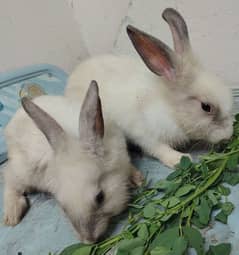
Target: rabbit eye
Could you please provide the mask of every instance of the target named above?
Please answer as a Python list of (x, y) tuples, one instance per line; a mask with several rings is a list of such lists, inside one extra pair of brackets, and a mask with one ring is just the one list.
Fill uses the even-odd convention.
[(98, 205), (101, 205), (104, 201), (104, 196), (105, 198), (103, 191), (101, 191), (96, 195), (95, 200)]
[(211, 112), (211, 108), (210, 104), (205, 103), (201, 103), (201, 109), (202, 107), (203, 111), (211, 113), (209, 112)]

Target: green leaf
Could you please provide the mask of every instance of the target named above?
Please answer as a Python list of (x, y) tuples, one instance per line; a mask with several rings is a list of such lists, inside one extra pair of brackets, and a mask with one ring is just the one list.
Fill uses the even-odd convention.
[(169, 215), (165, 215), (159, 219), (162, 221), (165, 222), (169, 220), (173, 215), (174, 214), (167, 214)]
[(235, 120), (238, 121), (239, 121), (239, 114), (238, 112), (235, 116)]
[(181, 176), (182, 172), (183, 171), (179, 169), (172, 172), (172, 173), (168, 175), (166, 179), (169, 181), (171, 181), (176, 180), (174, 179), (180, 176)]
[(230, 170), (233, 170), (237, 167), (238, 163), (238, 156), (239, 155), (236, 154), (232, 155), (228, 158), (226, 168)]
[(161, 190), (164, 190), (166, 196), (167, 195), (168, 195), (176, 191), (180, 186), (182, 182), (182, 181), (183, 180), (179, 179), (175, 181), (161, 180), (155, 184), (154, 188)]
[(168, 248), (163, 246), (159, 246), (155, 248), (150, 252), (150, 255), (173, 255), (171, 250)]
[(144, 241), (140, 238), (136, 238), (132, 239), (126, 239), (121, 241), (118, 245), (118, 251), (124, 251), (129, 252), (135, 248), (140, 247), (144, 245)]
[(218, 188), (218, 193), (219, 191), (222, 195), (227, 196), (231, 193), (231, 192), (230, 188), (226, 187), (225, 186), (221, 184), (222, 185), (218, 185), (217, 190)]
[(183, 255), (185, 252), (187, 248), (188, 242), (184, 237), (178, 237), (180, 238), (176, 239), (174, 244), (173, 247), (172, 251), (173, 255)]
[(210, 218), (211, 210), (211, 209), (208, 204), (207, 200), (203, 197), (200, 199), (201, 201), (200, 205), (196, 208), (196, 212), (198, 213), (199, 217), (199, 219), (200, 223), (205, 224), (203, 225), (208, 224)]
[(176, 197), (181, 197), (187, 194), (196, 188), (195, 185), (187, 184), (183, 186), (178, 189), (175, 194)]
[(135, 248), (131, 251), (130, 252), (129, 254), (132, 255), (144, 255), (144, 246), (140, 246)]
[(215, 216), (215, 220), (219, 221), (225, 224), (227, 224), (227, 222), (228, 216), (223, 213), (225, 212), (221, 211)]
[(152, 249), (160, 246), (170, 248), (168, 249), (172, 249), (173, 246), (176, 239), (179, 238), (179, 233), (178, 226), (176, 227), (170, 228), (161, 233), (158, 234), (153, 241), (150, 246), (150, 249)]
[(137, 234), (139, 235), (137, 236), (143, 240), (147, 240), (148, 236), (149, 236), (149, 232), (147, 227), (146, 224), (142, 224), (140, 227), (140, 228)]
[[(124, 251), (118, 250), (116, 253), (116, 255), (129, 255), (129, 252), (128, 251)], [(99, 254), (101, 254), (100, 252)]]
[(223, 177), (223, 181), (233, 186), (237, 185), (239, 182), (239, 173), (229, 172), (224, 172)]
[(218, 200), (216, 196), (214, 195), (214, 191), (210, 190), (207, 192), (208, 197), (212, 203), (213, 207), (214, 206), (218, 204)]
[(152, 218), (154, 217), (156, 212), (156, 208), (155, 208), (154, 204), (150, 203), (151, 204), (146, 205), (143, 211), (143, 214), (145, 218)]
[(91, 254), (92, 246), (84, 246), (86, 247), (82, 247), (73, 252), (72, 255), (90, 255)]
[(224, 204), (223, 202), (222, 209), (223, 213), (228, 216), (229, 215), (231, 214), (234, 208), (234, 205), (230, 202), (225, 202)]
[(89, 255), (91, 251), (94, 246), (94, 245), (77, 244), (73, 244), (75, 245), (72, 245), (64, 249), (59, 255)]
[(169, 197), (169, 201), (168, 208), (171, 208), (177, 205), (181, 202), (177, 197), (173, 196), (170, 198)]
[(230, 255), (231, 251), (231, 244), (227, 243), (222, 243), (220, 244), (219, 244), (215, 246), (210, 246), (208, 251), (207, 254), (208, 255)]
[(167, 208), (171, 208), (180, 203), (180, 201), (177, 197), (173, 196), (169, 198), (162, 201), (161, 204), (163, 207)]
[(185, 210), (183, 210), (183, 215), (182, 213), (183, 218), (188, 217), (191, 213), (191, 212), (193, 209), (192, 208), (188, 206), (188, 207), (185, 208)]
[(195, 249), (197, 253), (197, 255), (204, 255), (204, 239), (203, 239), (201, 234), (197, 229), (190, 227), (184, 227), (183, 230), (184, 235), (187, 240), (188, 240), (189, 246)]
[(170, 181), (163, 179), (164, 180), (159, 180), (159, 181), (155, 183), (154, 187), (155, 189), (164, 190), (171, 186), (173, 182), (171, 181)]
[(150, 235), (152, 235), (156, 233), (156, 231), (160, 230), (159, 229), (159, 226), (153, 223), (151, 223), (149, 227), (149, 231)]
[(192, 224), (198, 228), (201, 229), (205, 228), (206, 225), (201, 223), (199, 220), (199, 218), (195, 216), (193, 216), (191, 220)]
[(201, 169), (202, 175), (204, 178), (207, 176), (209, 170), (208, 167), (204, 161), (201, 163), (200, 171)]
[(192, 163), (189, 157), (185, 156), (182, 156), (180, 161), (179, 166), (181, 169), (186, 170), (190, 167), (191, 167)]

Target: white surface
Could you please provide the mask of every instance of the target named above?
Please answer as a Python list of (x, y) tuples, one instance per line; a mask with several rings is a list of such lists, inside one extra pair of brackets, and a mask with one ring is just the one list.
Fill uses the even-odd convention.
[(168, 26), (161, 17), (162, 10), (167, 7), (174, 7), (182, 13), (188, 24), (193, 48), (206, 67), (227, 81), (229, 85), (237, 86), (239, 82), (238, 74), (239, 70), (239, 60), (237, 56), (239, 49), (239, 21), (238, 16), (239, 2), (235, 0), (226, 1), (222, 0), (200, 1), (178, 0), (152, 0), (148, 1), (142, 0), (87, 0), (26, 0), (20, 1), (16, 0), (0, 1), (0, 29), (1, 33), (0, 60), (0, 72), (19, 67), (36, 63), (48, 63), (57, 65), (70, 72), (75, 65), (89, 54), (93, 55), (111, 52), (120, 52), (134, 54), (135, 52), (125, 32), (125, 26), (130, 23), (151, 33), (168, 43), (172, 46), (172, 39)]
[(222, 0), (203, 0), (199, 1), (179, 0), (152, 0), (148, 1), (142, 0), (123, 0), (119, 1), (105, 0), (66, 0), (73, 10), (74, 16), (80, 27), (83, 38), (91, 54), (99, 54), (113, 51), (134, 54), (134, 50), (128, 39), (125, 30), (125, 26), (129, 23), (150, 32), (164, 41), (172, 45), (171, 35), (168, 26), (161, 17), (162, 10), (167, 7), (173, 7), (177, 9), (182, 13), (186, 20), (189, 28), (193, 49), (207, 68), (226, 80), (227, 80), (229, 85), (239, 85), (238, 71), (239, 73), (239, 60), (237, 54), (239, 51), (239, 21), (238, 16), (239, 4), (239, 0), (232, 0), (228, 1)]
[(74, 20), (71, 9), (64, 0), (25, 0), (21, 1), (15, 0), (0, 0), (0, 30), (1, 34), (0, 53), (0, 72), (32, 64), (41, 63), (45, 63), (54, 64), (68, 71), (69, 71), (74, 67), (78, 60), (78, 58), (82, 58), (87, 54), (80, 36), (80, 28)]

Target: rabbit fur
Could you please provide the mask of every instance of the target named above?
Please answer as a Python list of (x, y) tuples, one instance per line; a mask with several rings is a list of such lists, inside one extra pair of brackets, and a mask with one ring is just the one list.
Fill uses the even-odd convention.
[(182, 16), (175, 10), (171, 8), (166, 8), (162, 15), (164, 19), (169, 25), (172, 33), (174, 44), (174, 51), (158, 39), (132, 26), (127, 26), (127, 32), (133, 44), (143, 61), (133, 57), (112, 55), (98, 56), (89, 59), (79, 64), (70, 76), (66, 88), (65, 95), (70, 98), (82, 98), (87, 88), (85, 85), (92, 77), (100, 82), (101, 94), (105, 116), (117, 123), (129, 140), (138, 145), (148, 154), (159, 159), (167, 166), (174, 167), (184, 154), (176, 150), (179, 147), (183, 146), (192, 140), (201, 140), (214, 144), (231, 137), (233, 131), (232, 122), (232, 94), (230, 89), (217, 77), (203, 68), (191, 49), (187, 26)]
[(22, 102), (24, 109), (20, 108), (6, 127), (5, 134), (7, 142), (9, 161), (4, 173), (4, 222), (8, 225), (17, 225), (28, 208), (28, 204), (24, 194), (36, 190), (49, 192), (53, 194), (64, 210), (79, 234), (80, 240), (87, 243), (95, 242), (105, 232), (111, 217), (120, 213), (127, 205), (129, 197), (129, 180), (135, 172), (136, 179), (141, 176), (130, 163), (124, 136), (121, 130), (113, 123), (107, 120), (105, 130), (98, 90), (96, 82), (92, 81), (82, 105), (79, 100), (75, 101), (59, 96), (40, 96), (32, 102), (28, 99), (24, 98)]

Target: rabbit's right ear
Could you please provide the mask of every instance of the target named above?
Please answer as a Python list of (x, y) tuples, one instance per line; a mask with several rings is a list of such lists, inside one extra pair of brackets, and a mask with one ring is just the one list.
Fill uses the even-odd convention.
[(188, 30), (186, 23), (184, 19), (180, 14), (179, 12), (172, 8), (167, 8), (163, 11), (162, 15), (163, 19), (169, 24), (170, 29), (172, 33), (174, 44), (175, 51), (180, 55), (184, 54), (185, 52), (187, 53), (190, 49), (190, 42)]
[(92, 81), (89, 87), (82, 105), (80, 114), (79, 125), (79, 134), (80, 140), (83, 144), (86, 147), (91, 150), (96, 151), (98, 147), (98, 146), (102, 144), (102, 139), (104, 135), (104, 123), (102, 111), (101, 102), (99, 95), (99, 91), (98, 86), (96, 81)]
[(66, 137), (65, 133), (61, 126), (49, 115), (29, 99), (27, 97), (23, 97), (21, 100), (22, 106), (26, 112), (45, 136), (47, 139), (53, 150), (56, 152), (62, 148), (65, 145)]
[(128, 24), (127, 28), (127, 32), (135, 48), (145, 63), (151, 71), (158, 75), (164, 76), (167, 80), (172, 81), (176, 81), (176, 70), (175, 57), (176, 57), (174, 53), (168, 46), (158, 39)]

